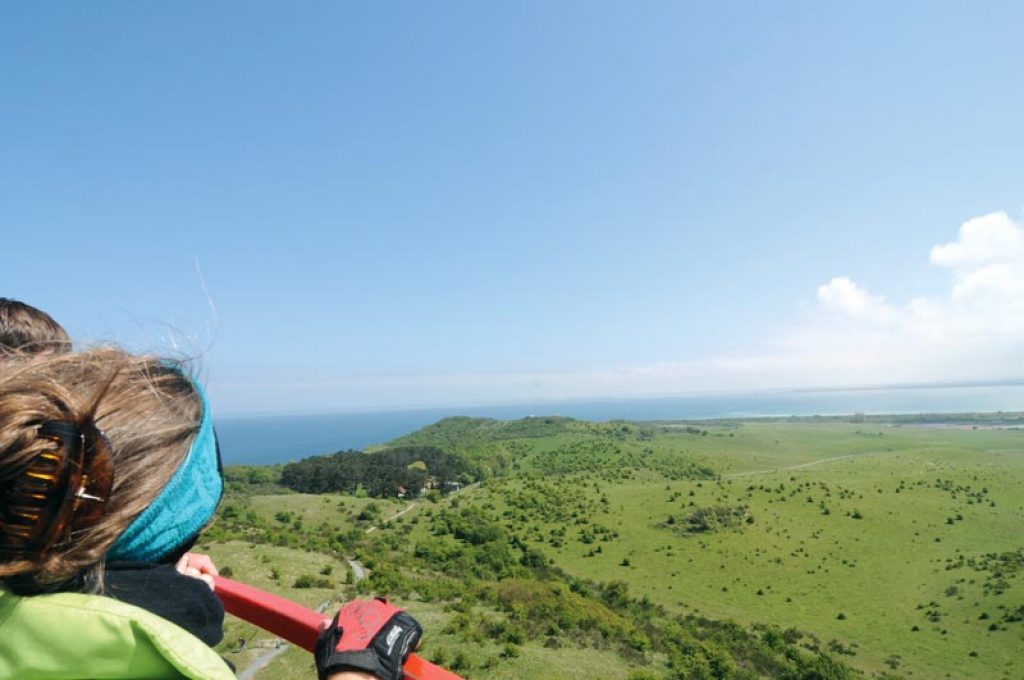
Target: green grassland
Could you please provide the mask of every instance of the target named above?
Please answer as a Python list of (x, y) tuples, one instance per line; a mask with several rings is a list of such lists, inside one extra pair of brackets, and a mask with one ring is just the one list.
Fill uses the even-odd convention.
[[(885, 662), (917, 677), (992, 677), (1019, 659), (1024, 647), (1024, 626), (1011, 624), (990, 632), (996, 612), (1010, 611), (1024, 603), (1018, 584), (1016, 599), (985, 590), (992, 573), (963, 567), (948, 570), (961, 559), (1017, 550), (1022, 546), (1024, 453), (963, 446), (905, 446), (902, 440), (891, 452), (871, 453), (796, 470), (764, 473), (713, 482), (679, 481), (668, 484), (652, 475), (596, 487), (610, 501), (595, 519), (618, 534), (596, 555), (582, 530), (571, 531), (557, 548), (547, 538), (552, 528), (564, 526), (562, 518), (530, 517), (528, 539), (541, 545), (568, 572), (597, 580), (620, 579), (657, 602), (719, 618), (793, 626), (856, 652), (849, 662), (868, 671), (886, 668)], [(669, 516), (681, 519), (698, 508), (745, 506), (753, 523), (708, 532), (680, 533), (667, 524)], [(510, 480), (487, 490), (500, 511), (525, 485)], [(586, 488), (587, 480), (564, 479), (540, 486), (542, 494), (557, 494), (559, 482)], [(791, 449), (778, 466), (806, 460)], [(1006, 437), (983, 437), (996, 449), (1004, 446)], [(931, 610), (941, 613), (937, 622), (926, 617)]]
[[(416, 501), (282, 493), (264, 478), (258, 485), (235, 484), (204, 540), (219, 563), (230, 566), (236, 577), (313, 605), (370, 592), (389, 592), (426, 624), (424, 654), (470, 677), (599, 678), (799, 677), (1016, 678), (1024, 671), (1024, 430), (994, 428), (1005, 421), (986, 417), (978, 430), (962, 415), (956, 428), (919, 427), (897, 419), (808, 419), (691, 423), (588, 423), (560, 418), (533, 418), (509, 423), (468, 418), (448, 419), (389, 444), (439, 447), (472, 460), (486, 475), (482, 483), (448, 498)], [(294, 651), (277, 658), (265, 677), (309, 677), (309, 657)], [(225, 650), (257, 632), (236, 621), (229, 628)], [(344, 560), (353, 556), (370, 569), (370, 578), (355, 584)], [(311, 587), (293, 587), (302, 575)]]
[[(346, 598), (344, 586), (295, 589), (291, 585), (304, 573), (318, 574), (321, 569), (333, 562), (325, 556), (288, 548), (255, 544), (239, 541), (225, 541), (200, 545), (200, 549), (208, 551), (220, 568), (229, 567), (232, 576), (261, 589), (278, 593), (312, 608), (316, 608), (326, 602), (335, 602)], [(272, 635), (234, 617), (226, 617), (224, 640), (216, 650), (240, 669), (247, 667), (259, 654), (273, 648), (275, 639)], [(291, 649), (285, 655), (274, 660), (273, 665), (263, 672), (267, 678), (299, 677), (304, 678), (315, 678), (311, 656), (301, 650)], [(340, 581), (344, 581), (344, 565), (334, 564), (334, 570), (342, 575)], [(239, 652), (239, 639), (245, 639), (245, 649)]]

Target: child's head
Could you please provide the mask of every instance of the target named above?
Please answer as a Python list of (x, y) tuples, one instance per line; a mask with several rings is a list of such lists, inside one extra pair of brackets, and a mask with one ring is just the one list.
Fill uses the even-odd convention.
[[(119, 350), (104, 349), (75, 354), (47, 356), (33, 362), (0, 362), (0, 578), (27, 577), (41, 588), (86, 576), (107, 558), (159, 560), (206, 523), (220, 497), (221, 483), (210, 421), (203, 395), (180, 368), (162, 359), (131, 356)], [(35, 483), (40, 506), (19, 510), (11, 500), (24, 499)], [(55, 535), (30, 531), (33, 521), (59, 529)], [(79, 461), (85, 475), (61, 474), (65, 467), (75, 470)], [(112, 487), (104, 489), (103, 478), (112, 472)], [(104, 470), (104, 454), (111, 464)]]
[(45, 312), (22, 302), (6, 298), (0, 297), (0, 357), (18, 355), (58, 354), (69, 351), (71, 345), (70, 339), (64, 328)]

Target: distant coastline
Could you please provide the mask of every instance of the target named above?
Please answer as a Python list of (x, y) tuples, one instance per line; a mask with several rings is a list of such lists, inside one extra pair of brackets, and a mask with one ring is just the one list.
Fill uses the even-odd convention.
[(864, 414), (869, 417), (904, 414), (974, 414), (1024, 411), (1024, 384), (1016, 382), (938, 386), (898, 386), (878, 388), (802, 390), (629, 399), (582, 400), (457, 408), (433, 408), (393, 411), (300, 415), (285, 415), (218, 418), (216, 423), (225, 463), (272, 464), (347, 449), (360, 449), (390, 440), (448, 416), (461, 415), (512, 420), (533, 415), (559, 415), (588, 420), (714, 420), (758, 417), (833, 416)]

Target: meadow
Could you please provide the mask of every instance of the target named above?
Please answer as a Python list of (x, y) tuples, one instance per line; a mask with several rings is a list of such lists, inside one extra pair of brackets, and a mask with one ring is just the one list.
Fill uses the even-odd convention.
[[(553, 418), (505, 422), (452, 418), (392, 442), (389, 446), (436, 446), (472, 461), (485, 477), (454, 496), (406, 501), (327, 494), (311, 495), (237, 483), (205, 541), (213, 555), (242, 579), (315, 604), (368, 592), (389, 592), (429, 625), (423, 652), (471, 677), (599, 678), (770, 677), (1020, 678), (1024, 639), (1024, 523), (1024, 430), (997, 427), (1002, 421), (960, 419), (956, 427), (923, 426), (881, 419), (808, 419), (686, 423), (593, 423)], [(350, 556), (369, 567), (370, 578), (357, 582), (347, 571)], [(299, 667), (309, 659), (294, 651), (273, 661)], [(243, 627), (229, 631), (233, 637), (260, 636)]]

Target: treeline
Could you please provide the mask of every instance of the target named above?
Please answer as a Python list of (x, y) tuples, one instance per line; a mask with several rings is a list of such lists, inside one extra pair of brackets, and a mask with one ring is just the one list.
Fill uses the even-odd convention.
[(280, 483), (283, 464), (276, 464), (272, 465), (224, 465), (223, 474), (224, 480), (227, 491), (250, 495), (286, 493), (287, 489), (283, 488)]
[(403, 446), (370, 453), (348, 450), (325, 456), (316, 456), (286, 465), (281, 473), (281, 484), (292, 490), (307, 493), (356, 493), (361, 491), (373, 497), (393, 497), (403, 493), (411, 497), (417, 495), (426, 488), (442, 488), (446, 483), (457, 482), (461, 484), (471, 483), (480, 477), (475, 467), (461, 458), (436, 447), (420, 446)]
[(515, 439), (534, 439), (569, 433), (588, 433), (594, 424), (559, 416), (529, 417), (516, 420), (502, 420), (461, 416), (446, 418), (396, 439), (391, 443), (401, 446), (438, 446), (450, 451), (468, 452), (477, 451), (483, 445)]

